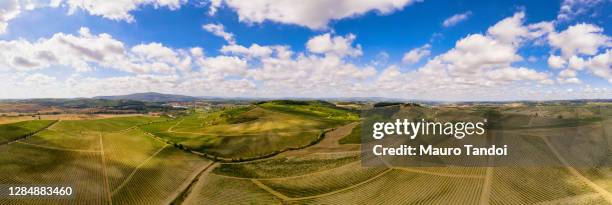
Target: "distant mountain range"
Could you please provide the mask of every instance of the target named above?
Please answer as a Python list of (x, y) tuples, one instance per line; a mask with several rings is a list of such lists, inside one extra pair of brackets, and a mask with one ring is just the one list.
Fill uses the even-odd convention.
[(386, 101), (403, 102), (407, 100), (396, 98), (370, 97), (359, 97), (337, 98), (264, 98), (242, 97), (226, 97), (204, 96), (196, 96), (198, 97), (182, 95), (167, 94), (152, 92), (147, 92), (145, 93), (137, 93), (125, 95), (107, 96), (96, 96), (91, 99), (119, 100), (130, 100), (150, 102), (185, 102), (197, 100), (226, 100), (249, 101), (256, 101), (277, 100), (281, 99), (288, 100), (317, 100), (340, 101), (372, 101), (370, 102)]
[(98, 96), (90, 98), (49, 98), (27, 99), (0, 99), (0, 102), (29, 102), (62, 103), (77, 101), (75, 102), (91, 102), (87, 100), (110, 100), (114, 101), (118, 100), (129, 101), (138, 101), (155, 103), (178, 102), (187, 102), (200, 100), (209, 101), (224, 101), (247, 102), (259, 101), (280, 100), (318, 100), (331, 101), (354, 102), (399, 102), (403, 103), (436, 104), (501, 104), (518, 102), (519, 103), (525, 103), (529, 104), (542, 102), (553, 103), (574, 103), (597, 102), (612, 102), (612, 99), (577, 99), (559, 100), (537, 101), (527, 100), (505, 101), (436, 101), (394, 98), (380, 97), (334, 97), (312, 98), (298, 97), (294, 98), (286, 97), (275, 98), (271, 97), (229, 97), (207, 96), (193, 96), (169, 94), (150, 92), (138, 93), (124, 95), (106, 96)]
[(151, 92), (145, 93), (137, 93), (125, 95), (107, 96), (97, 96), (92, 98), (95, 99), (118, 100), (130, 100), (150, 102), (185, 102), (197, 100), (202, 99), (196, 97), (181, 95), (167, 94)]

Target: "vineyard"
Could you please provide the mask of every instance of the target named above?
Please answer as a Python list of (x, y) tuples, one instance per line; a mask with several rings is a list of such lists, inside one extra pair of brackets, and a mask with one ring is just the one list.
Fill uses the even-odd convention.
[(248, 107), (225, 109), (208, 113), (198, 112), (170, 121), (142, 126), (142, 129), (168, 141), (182, 145), (188, 149), (208, 154), (217, 157), (231, 159), (236, 161), (270, 155), (285, 150), (298, 148), (317, 141), (324, 131), (359, 119), (356, 113), (314, 102), (287, 106), (286, 102), (279, 102), (269, 102)]
[[(0, 199), (0, 204), (60, 203), (65, 204), (358, 204), (516, 204), (612, 204), (612, 170), (608, 167), (415, 167), (368, 167), (361, 164), (359, 143), (361, 128), (353, 112), (329, 107), (324, 104), (292, 104), (282, 101), (235, 108), (210, 111), (191, 111), (186, 115), (175, 118), (137, 116), (87, 120), (29, 121), (0, 125), (5, 143), (0, 146), (0, 184), (47, 184), (73, 186), (75, 195), (69, 198)], [(418, 107), (409, 107), (400, 111), (404, 116), (435, 118), (462, 118), (468, 113), (491, 116), (497, 113), (504, 126), (491, 128), (505, 136), (521, 137), (532, 142), (542, 153), (556, 153), (555, 158), (534, 158), (534, 154), (526, 153), (523, 158), (534, 161), (553, 160), (562, 161), (566, 155), (550, 149), (545, 140), (570, 134), (581, 136), (602, 135), (612, 138), (612, 120), (606, 111), (592, 107), (562, 109), (554, 107), (502, 108), (440, 108), (434, 111)], [(255, 156), (281, 150), (286, 150), (276, 155), (254, 160), (231, 162), (207, 158), (203, 153), (232, 158)], [(309, 144), (322, 129), (331, 129), (313, 144)], [(295, 150), (285, 149), (294, 146), (304, 146)]]
[(57, 198), (1, 199), (2, 204), (56, 203), (71, 204), (153, 204), (165, 201), (169, 203), (179, 196), (180, 190), (187, 186), (199, 171), (210, 164), (209, 160), (184, 152), (152, 138), (137, 128), (137, 126), (164, 119), (145, 117), (128, 117), (94, 120), (60, 121), (30, 137), (0, 146), (0, 180), (0, 184), (60, 185), (74, 187), (75, 196), (68, 198)]
[(0, 144), (4, 144), (18, 139), (28, 137), (26, 136), (31, 136), (40, 131), (52, 125), (57, 121), (41, 120), (37, 120), (33, 121), (25, 121), (8, 124), (0, 124), (0, 133), (3, 133), (0, 136)]

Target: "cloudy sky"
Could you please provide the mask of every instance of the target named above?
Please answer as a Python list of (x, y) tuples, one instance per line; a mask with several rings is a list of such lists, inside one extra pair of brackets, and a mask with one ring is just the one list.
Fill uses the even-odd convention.
[(290, 0), (0, 0), (0, 98), (85, 97), (143, 92), (157, 92), (205, 96), (246, 97), (393, 97), (410, 99), (459, 101), (482, 100), (533, 100), (595, 98), (612, 98), (612, 0), (510, 1), (376, 0), (312, 0), (299, 2)]

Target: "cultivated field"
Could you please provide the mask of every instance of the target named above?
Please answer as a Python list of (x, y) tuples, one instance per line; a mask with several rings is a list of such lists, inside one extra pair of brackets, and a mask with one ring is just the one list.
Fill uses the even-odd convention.
[(289, 104), (281, 100), (280, 102), (270, 102), (246, 107), (221, 110), (210, 113), (194, 112), (187, 116), (181, 117), (170, 121), (142, 126), (142, 129), (168, 141), (182, 145), (189, 149), (221, 158), (225, 158), (240, 161), (247, 159), (271, 155), (290, 149), (294, 149), (306, 146), (319, 140), (323, 132), (332, 128), (355, 121), (359, 119), (356, 113), (334, 107), (330, 105), (314, 102), (299, 104)]
[[(75, 187), (75, 198), (0, 199), (0, 204), (59, 203), (76, 204), (514, 204), (612, 204), (612, 169), (608, 167), (412, 167), (366, 167), (361, 164), (359, 143), (362, 128), (356, 113), (320, 102), (302, 102), (276, 101), (241, 107), (209, 111), (192, 111), (175, 119), (138, 116), (88, 120), (61, 120), (48, 127), (53, 121), (28, 121), (9, 125), (28, 131), (14, 133), (37, 132), (24, 138), (4, 138), (8, 143), (0, 146), (0, 184), (63, 184)], [(612, 138), (612, 111), (605, 105), (547, 105), (512, 107), (437, 107), (403, 106), (399, 113), (404, 116), (445, 121), (484, 117), (494, 120), (489, 130), (509, 137), (523, 137), (528, 140), (538, 140), (535, 144), (543, 152), (554, 153), (544, 140), (567, 136), (603, 136), (607, 139)], [(552, 160), (564, 161), (566, 154), (557, 152)], [(524, 159), (536, 160), (532, 154), (526, 153)], [(2, 131), (3, 136), (11, 136), (9, 131)], [(220, 158), (243, 160), (229, 161)]]
[[(358, 152), (334, 151), (333, 146), (341, 147), (360, 142), (360, 128), (358, 124), (352, 132), (345, 132), (345, 137), (337, 139), (336, 145), (329, 145), (324, 149), (312, 149), (320, 144), (302, 150), (290, 151), (269, 159), (239, 163), (220, 163), (213, 171), (203, 174), (184, 202), (188, 204), (250, 204), (257, 201), (263, 204), (451, 204), (611, 204), (612, 170), (607, 167), (584, 169), (565, 167), (548, 168), (528, 167), (402, 167), (370, 168), (361, 166)], [(402, 109), (403, 115), (418, 118), (451, 120), (456, 119), (464, 120), (474, 114), (496, 118), (500, 122), (489, 128), (495, 132), (503, 132), (505, 136), (535, 136), (535, 139), (560, 137), (568, 134), (597, 135), (603, 133), (610, 139), (610, 116), (606, 108), (594, 107), (533, 106), (535, 107), (503, 108), (488, 107), (472, 108), (446, 107), (433, 110), (420, 107), (409, 107)], [(552, 152), (543, 145), (542, 152)], [(305, 150), (310, 150), (310, 154), (304, 154)]]
[(19, 184), (32, 185), (39, 184), (72, 186), (76, 195), (72, 198), (47, 199), (43, 198), (19, 199), (0, 199), (1, 203), (40, 203), (97, 204), (144, 204), (169, 203), (178, 197), (200, 171), (212, 163), (198, 156), (187, 153), (147, 135), (136, 126), (160, 120), (160, 118), (142, 117), (119, 117), (114, 118), (95, 120), (61, 121), (33, 136), (0, 146), (0, 184)]
[(5, 124), (19, 122), (23, 121), (40, 120), (56, 120), (87, 120), (100, 119), (120, 117), (126, 117), (147, 116), (143, 114), (124, 114), (120, 115), (108, 114), (60, 114), (48, 115), (43, 114), (39, 115), (24, 115), (0, 116), (0, 124)]
[(56, 121), (44, 120), (37, 120), (35, 121), (26, 121), (14, 123), (6, 124), (0, 124), (0, 145), (5, 144), (18, 139), (33, 135), (34, 134), (51, 125)]

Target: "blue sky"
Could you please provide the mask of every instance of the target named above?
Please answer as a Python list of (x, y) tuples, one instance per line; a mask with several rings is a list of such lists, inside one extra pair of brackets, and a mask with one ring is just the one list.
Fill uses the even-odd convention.
[(253, 1), (218, 0), (210, 1), (160, 0), (148, 1), (132, 0), (122, 4), (91, 1), (74, 2), (58, 0), (10, 0), (0, 4), (0, 25), (7, 25), (0, 34), (0, 76), (8, 79), (0, 84), (9, 90), (0, 94), (0, 98), (83, 97), (153, 91), (194, 95), (241, 97), (355, 97), (376, 96), (431, 100), (489, 100), (607, 98), (612, 97), (611, 39), (611, 1), (601, 0), (545, 1), (435, 1), (384, 0), (374, 3), (355, 1), (312, 1), (298, 5), (294, 2), (261, 0)]

